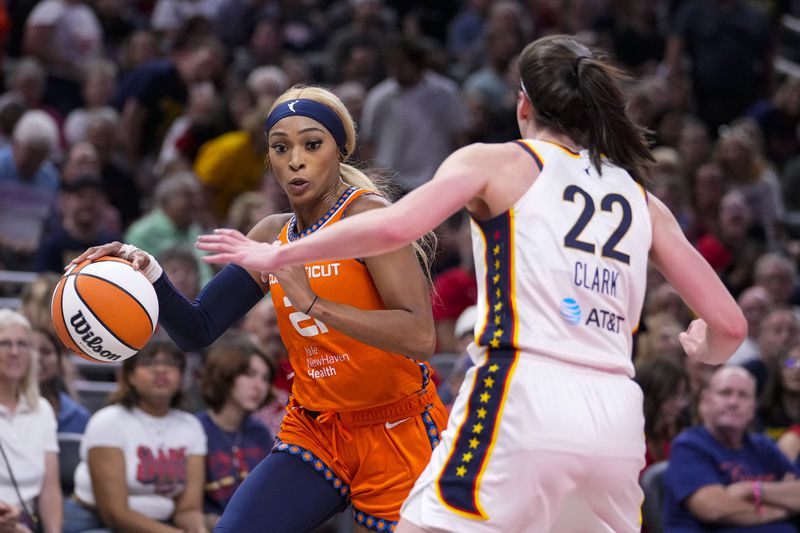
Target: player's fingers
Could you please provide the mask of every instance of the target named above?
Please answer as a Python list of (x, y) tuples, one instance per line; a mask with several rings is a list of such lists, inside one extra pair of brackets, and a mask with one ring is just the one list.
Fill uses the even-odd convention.
[(218, 228), (214, 230), (214, 235), (225, 237), (229, 240), (235, 242), (247, 242), (251, 240), (243, 234), (237, 230), (225, 228)]
[(92, 260), (105, 256), (120, 256), (120, 251), (123, 246), (121, 242), (115, 241), (94, 248), (92, 252), (88, 254), (86, 258)]
[(202, 259), (205, 263), (212, 264), (225, 264), (233, 262), (236, 254), (226, 253), (219, 253), (217, 254), (203, 256)]
[(213, 252), (232, 252), (232, 246), (226, 243), (218, 242), (199, 242), (195, 244), (196, 248), (204, 251)]
[(103, 245), (91, 247), (75, 258), (68, 264), (65, 266), (65, 270), (69, 269), (72, 266), (79, 264), (87, 259), (92, 260), (108, 255), (117, 256), (122, 244), (119, 242), (115, 241)]

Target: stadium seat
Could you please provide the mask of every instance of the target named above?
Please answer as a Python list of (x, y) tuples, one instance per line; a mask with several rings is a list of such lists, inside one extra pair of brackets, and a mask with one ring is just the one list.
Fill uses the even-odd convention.
[(663, 491), (663, 475), (668, 465), (668, 461), (661, 461), (651, 465), (645, 469), (640, 478), (640, 484), (644, 493), (644, 499), (642, 507), (642, 520), (644, 528), (650, 533), (663, 533), (661, 510)]

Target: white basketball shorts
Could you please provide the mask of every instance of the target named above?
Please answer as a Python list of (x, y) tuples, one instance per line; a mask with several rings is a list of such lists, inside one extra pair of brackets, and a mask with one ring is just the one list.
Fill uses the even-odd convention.
[(642, 495), (637, 478), (644, 465), (645, 446), (641, 388), (629, 378), (522, 354), (503, 358), (490, 357), (486, 362), (469, 370), (454, 405), (447, 428), (428, 465), (405, 502), (400, 514), (405, 520), (430, 531), (477, 532), (639, 532)]

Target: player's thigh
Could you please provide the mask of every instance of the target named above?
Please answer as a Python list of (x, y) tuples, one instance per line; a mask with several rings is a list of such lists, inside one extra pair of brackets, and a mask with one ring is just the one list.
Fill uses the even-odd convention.
[(638, 457), (602, 457), (586, 458), (593, 462), (591, 469), (577, 491), (569, 496), (562, 507), (554, 530), (566, 532), (631, 533), (641, 531), (640, 510), (644, 495), (637, 479), (642, 466), (642, 460)]

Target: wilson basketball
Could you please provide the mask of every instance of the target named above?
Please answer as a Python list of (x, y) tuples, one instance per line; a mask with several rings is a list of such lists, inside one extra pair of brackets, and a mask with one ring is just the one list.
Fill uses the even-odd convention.
[(53, 295), (51, 311), (56, 333), (63, 344), (76, 354), (91, 361), (110, 362), (122, 361), (134, 355), (145, 346), (156, 328), (158, 317), (158, 303), (154, 288), (143, 274), (133, 269), (129, 262), (119, 258), (106, 256), (93, 261), (85, 261), (67, 271), (57, 285)]

